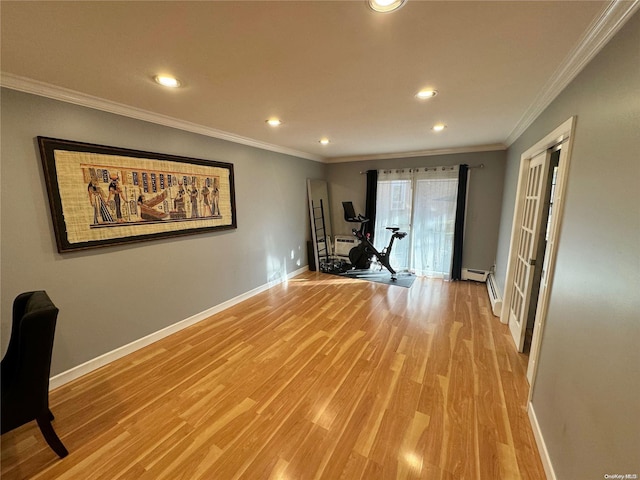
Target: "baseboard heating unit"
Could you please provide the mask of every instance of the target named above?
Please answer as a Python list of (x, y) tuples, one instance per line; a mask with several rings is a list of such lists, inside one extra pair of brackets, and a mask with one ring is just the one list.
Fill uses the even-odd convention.
[(488, 294), (490, 299), (492, 310), (493, 315), (497, 317), (501, 317), (502, 307), (502, 298), (493, 273), (490, 273), (487, 278), (487, 286)]
[(348, 257), (350, 249), (357, 245), (358, 240), (353, 236), (347, 236), (335, 235), (335, 242), (334, 255), (342, 257)]

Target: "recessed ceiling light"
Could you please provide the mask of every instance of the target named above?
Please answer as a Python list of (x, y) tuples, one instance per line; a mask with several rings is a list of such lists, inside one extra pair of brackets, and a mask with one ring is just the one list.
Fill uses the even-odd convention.
[(446, 125), (439, 123), (440, 124), (435, 124), (432, 128), (432, 130), (436, 132), (440, 132), (444, 130), (446, 127)]
[(320, 143), (323, 145), (328, 145), (330, 142), (328, 138), (323, 138), (319, 140), (319, 144)]
[(406, 2), (406, 0), (368, 0), (368, 4), (371, 9), (377, 12), (382, 13), (388, 13), (396, 10), (403, 6)]
[(271, 118), (267, 120), (266, 119), (266, 123), (273, 127), (274, 127), (278, 126), (282, 124), (282, 121), (276, 118)]
[(421, 91), (416, 94), (416, 97), (420, 99), (426, 99), (431, 98), (436, 96), (438, 92), (435, 90), (430, 89), (426, 89)]
[(181, 83), (178, 79), (172, 76), (162, 74), (164, 75), (157, 75), (153, 78), (157, 83), (163, 86), (171, 88), (175, 88), (180, 87)]

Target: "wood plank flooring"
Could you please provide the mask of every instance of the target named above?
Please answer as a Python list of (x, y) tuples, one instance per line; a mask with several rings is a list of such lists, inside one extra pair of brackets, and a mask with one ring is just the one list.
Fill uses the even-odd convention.
[(135, 479), (139, 480), (324, 479), (426, 479), (430, 480), (541, 479), (545, 477), (526, 411), (527, 388), (525, 358), (516, 352), (506, 327), (492, 316), (484, 284), (418, 279), (410, 289), (308, 272), (51, 392), (50, 399), (55, 429), (71, 453), (62, 461), (49, 449), (34, 422), (2, 436), (1, 478), (6, 479)]

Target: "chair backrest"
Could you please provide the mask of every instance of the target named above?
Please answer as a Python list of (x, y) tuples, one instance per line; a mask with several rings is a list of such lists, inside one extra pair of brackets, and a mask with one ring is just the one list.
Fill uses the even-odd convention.
[[(3, 403), (2, 431), (6, 431), (11, 420), (4, 415), (9, 407), (16, 423), (22, 416), (22, 424), (28, 416), (33, 418), (44, 409), (48, 408), (48, 395), (51, 360), (58, 309), (43, 290), (19, 295), (14, 301), (12, 330), (9, 344), (1, 365), (1, 383)], [(9, 404), (17, 403), (17, 405), (4, 405)]]
[(38, 378), (45, 384), (47, 395), (48, 391), (51, 361), (57, 317), (59, 310), (50, 299), (45, 291), (35, 291), (27, 302), (20, 329), (21, 357), (23, 366), (22, 373)]
[(29, 422), (36, 420), (46, 442), (61, 459), (67, 456), (68, 451), (51, 425), (54, 416), (49, 408), (49, 379), (54, 336), (58, 310), (44, 290), (19, 294), (13, 302), (13, 319), (11, 335), (7, 352), (0, 363), (1, 376), (0, 381), (0, 434), (4, 434)]

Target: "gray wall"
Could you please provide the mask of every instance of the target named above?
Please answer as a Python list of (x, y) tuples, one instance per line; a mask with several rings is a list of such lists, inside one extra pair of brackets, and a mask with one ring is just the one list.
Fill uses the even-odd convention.
[[(326, 166), (316, 162), (257, 149), (2, 88), (1, 161), (1, 303), (3, 352), (9, 339), (12, 299), (22, 291), (46, 289), (60, 310), (53, 355), (52, 374), (57, 374), (156, 331), (201, 312), (307, 265), (306, 242), (309, 236), (309, 218), (306, 193), (306, 178), (324, 178)], [(35, 139), (37, 135), (234, 163), (238, 229), (65, 254), (57, 253), (40, 158)]]
[(353, 162), (330, 164), (328, 168), (329, 195), (331, 200), (333, 229), (335, 234), (351, 235), (352, 225), (344, 221), (342, 201), (352, 201), (357, 213), (364, 214), (366, 194), (366, 175), (359, 173), (371, 170), (410, 167), (443, 166), (466, 164), (472, 167), (484, 164), (484, 168), (470, 168), (465, 238), (463, 249), (463, 267), (478, 269), (489, 270), (495, 262), (502, 200), (502, 193), (506, 155), (506, 151), (492, 151), (471, 153)]
[(640, 474), (640, 120), (640, 14), (636, 14), (614, 38), (509, 149), (498, 253), (498, 280), (504, 285), (520, 155), (571, 116), (578, 115), (555, 273), (532, 401), (558, 480), (603, 479), (605, 474)]

